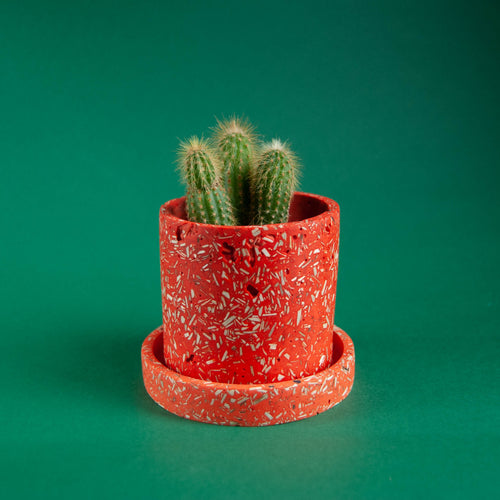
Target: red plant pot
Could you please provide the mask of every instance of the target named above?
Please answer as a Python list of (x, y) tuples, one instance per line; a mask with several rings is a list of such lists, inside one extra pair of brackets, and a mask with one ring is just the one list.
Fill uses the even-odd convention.
[(338, 261), (339, 223), (339, 206), (332, 200), (311, 194), (295, 193), (290, 210), (290, 222), (263, 226), (221, 226), (196, 223), (186, 220), (184, 197), (169, 201), (160, 209), (160, 250), (163, 306), (164, 358), (167, 367), (180, 374), (207, 381), (241, 384), (275, 382), (298, 379), (318, 373), (330, 366), (333, 354), (334, 316)]
[(160, 249), (163, 313), (163, 325), (145, 339), (141, 352), (144, 383), (149, 394), (160, 406), (182, 417), (209, 423), (250, 426), (272, 425), (306, 418), (333, 407), (348, 395), (353, 385), (355, 361), (353, 343), (346, 333), (334, 325), (335, 300), (338, 262), (339, 207), (332, 199), (296, 192), (291, 203), (289, 223), (261, 226), (217, 226), (186, 221), (185, 198), (168, 201), (160, 210)]

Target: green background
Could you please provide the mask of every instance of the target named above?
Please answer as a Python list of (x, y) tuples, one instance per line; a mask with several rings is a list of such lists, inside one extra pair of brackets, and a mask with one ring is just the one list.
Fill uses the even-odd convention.
[[(472, 498), (497, 492), (500, 439), (498, 385), (499, 330), (500, 156), (500, 12), (497, 2), (425, 1), (331, 2), (5, 1), (0, 2), (0, 262), (2, 414), (0, 464), (3, 498)], [(207, 131), (218, 115), (246, 114), (265, 137), (288, 138), (303, 162), (302, 190), (335, 198), (341, 206), (341, 242), (336, 323), (348, 332), (356, 345), (356, 381), (351, 395), (339, 406), (312, 419), (270, 428), (224, 428), (182, 420), (158, 408), (143, 390), (140, 367), (140, 346), (144, 337), (161, 323), (158, 226), (159, 205), (183, 192), (173, 165), (178, 139)]]

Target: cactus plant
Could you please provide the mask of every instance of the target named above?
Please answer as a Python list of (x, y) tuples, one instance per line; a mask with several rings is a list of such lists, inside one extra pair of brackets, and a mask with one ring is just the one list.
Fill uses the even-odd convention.
[(249, 208), (251, 204), (250, 177), (255, 146), (254, 128), (248, 121), (235, 117), (228, 120), (220, 121), (214, 131), (214, 141), (220, 156), (222, 165), (222, 174), (225, 180), (229, 197), (231, 201), (238, 224), (245, 225), (249, 223), (251, 214)]
[(253, 126), (243, 119), (235, 117), (228, 120), (219, 121), (211, 141), (194, 137), (180, 144), (178, 161), (186, 186), (186, 209), (189, 220), (203, 223), (225, 225), (245, 225), (250, 224), (261, 225), (287, 222), (289, 207), (292, 195), (297, 185), (298, 160), (286, 142), (275, 139), (268, 144), (257, 145)]
[(262, 145), (256, 165), (252, 172), (252, 185), (254, 218), (252, 223), (259, 225), (287, 222), (290, 202), (293, 193), (297, 184), (297, 159), (286, 143), (282, 142), (278, 139), (273, 139), (272, 142)]
[(216, 154), (206, 140), (192, 137), (188, 140), (181, 143), (178, 156), (178, 162), (181, 173), (187, 185), (186, 196), (186, 209), (189, 220), (208, 224), (235, 225), (236, 221), (231, 204), (220, 175), (221, 168)]

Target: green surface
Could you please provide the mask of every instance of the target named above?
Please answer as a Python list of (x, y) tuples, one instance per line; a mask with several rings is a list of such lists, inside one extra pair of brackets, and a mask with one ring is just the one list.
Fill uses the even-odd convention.
[[(492, 498), (499, 487), (499, 296), (500, 78), (499, 51), (500, 14), (496, 2), (425, 1), (337, 2), (35, 2), (3, 0), (0, 4), (0, 261), (2, 414), (0, 457), (2, 498), (479, 498)], [(143, 391), (140, 368), (140, 346), (143, 338), (161, 322), (158, 228), (158, 206), (183, 192), (173, 166), (178, 139), (204, 132), (218, 116), (244, 112), (266, 137), (289, 138), (304, 164), (302, 190), (334, 197), (341, 205), (341, 250), (336, 323), (349, 333), (356, 344), (356, 381), (351, 395), (338, 407), (306, 421), (261, 429), (216, 427), (183, 420), (160, 410)]]

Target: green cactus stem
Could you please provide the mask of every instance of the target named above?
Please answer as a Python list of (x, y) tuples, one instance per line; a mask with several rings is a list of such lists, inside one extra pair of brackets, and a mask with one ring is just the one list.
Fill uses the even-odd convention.
[(178, 158), (179, 169), (187, 185), (186, 194), (186, 208), (188, 219), (194, 222), (222, 225), (236, 225), (236, 220), (228, 196), (224, 188), (224, 184), (220, 176), (220, 165), (216, 154), (206, 140), (192, 137), (188, 140), (181, 143)]
[(261, 225), (288, 222), (289, 208), (292, 195), (297, 185), (298, 169), (298, 160), (286, 143), (282, 143), (279, 139), (273, 139), (272, 142), (263, 145), (256, 161), (256, 166), (252, 172), (253, 209), (254, 213), (253, 224)]
[(228, 120), (220, 121), (214, 131), (213, 139), (222, 162), (222, 174), (225, 180), (228, 193), (238, 224), (245, 225), (249, 223), (251, 215), (249, 208), (251, 203), (250, 180), (250, 175), (255, 146), (254, 128), (245, 120), (235, 117)]

